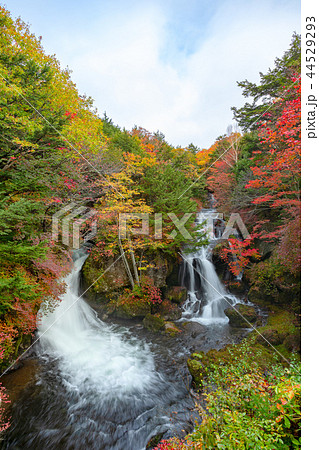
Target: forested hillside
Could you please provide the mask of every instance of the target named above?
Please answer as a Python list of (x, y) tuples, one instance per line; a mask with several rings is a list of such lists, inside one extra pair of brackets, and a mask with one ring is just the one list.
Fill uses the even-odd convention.
[[(194, 353), (187, 363), (197, 386), (201, 386), (205, 396), (206, 408), (200, 409), (202, 422), (186, 440), (173, 439), (161, 442), (156, 450), (223, 448), (252, 448), (277, 449), (300, 448), (300, 364), (293, 358), (289, 369), (283, 369), (282, 362), (287, 363), (291, 356), (287, 351), (300, 351), (300, 269), (301, 256), (300, 241), (301, 209), (300, 186), (301, 166), (300, 91), (300, 36), (294, 35), (289, 49), (266, 74), (260, 74), (260, 83), (239, 82), (244, 96), (253, 100), (240, 108), (233, 107), (234, 115), (242, 130), (242, 134), (229, 128), (228, 134), (222, 136), (208, 149), (204, 149), (197, 153), (198, 164), (203, 168), (207, 182), (207, 189), (213, 193), (218, 203), (218, 210), (228, 216), (233, 212), (239, 212), (250, 233), (250, 239), (239, 239), (233, 234), (227, 242), (215, 247), (216, 256), (227, 263), (234, 276), (240, 275), (244, 269), (243, 282), (249, 286), (248, 299), (270, 310), (270, 315), (267, 326), (259, 327), (259, 333), (253, 333), (239, 346), (230, 346), (224, 350)], [(234, 277), (232, 285), (239, 284)]]
[[(234, 212), (239, 213), (250, 232), (251, 239), (241, 241), (237, 239), (229, 240), (233, 246), (220, 249), (221, 257), (230, 261), (231, 270), (236, 276), (243, 268), (250, 266), (246, 274), (251, 286), (250, 294), (252, 301), (265, 292), (271, 301), (293, 303), (297, 311), (300, 304), (300, 203), (301, 146), (300, 137), (300, 36), (294, 35), (290, 48), (283, 57), (275, 61), (275, 67), (266, 74), (261, 74), (259, 85), (246, 81), (237, 83), (243, 88), (243, 96), (253, 99), (252, 103), (247, 103), (241, 108), (233, 108), (234, 115), (243, 131), (242, 135), (231, 131), (229, 135), (221, 136), (212, 147), (197, 154), (198, 162), (206, 170), (207, 188), (213, 192), (218, 204), (219, 210), (227, 214)], [(231, 255), (236, 255), (236, 262), (232, 261)]]
[[(68, 71), (61, 69), (57, 59), (45, 54), (39, 41), (21, 20), (13, 21), (7, 11), (1, 8), (1, 144), (1, 242), (2, 266), (0, 311), (1, 323), (2, 369), (18, 354), (19, 345), (31, 342), (25, 339), (36, 329), (36, 315), (42, 301), (47, 300), (53, 306), (63, 289), (59, 279), (69, 269), (67, 248), (51, 239), (52, 231), (51, 224), (53, 214), (71, 202), (97, 208), (99, 219), (98, 234), (92, 256), (95, 261), (119, 253), (117, 224), (119, 213), (149, 213), (152, 221), (155, 213), (163, 214), (163, 240), (155, 239), (154, 232), (142, 239), (138, 236), (132, 243), (138, 264), (144, 248), (162, 250), (175, 256), (184, 239), (180, 234), (173, 239), (166, 238), (174, 227), (173, 221), (167, 219), (167, 214), (173, 211), (177, 217), (197, 211), (196, 198), (203, 198), (204, 179), (198, 180), (199, 170), (194, 152), (190, 149), (175, 148), (167, 144), (160, 133), (152, 134), (143, 129), (123, 130), (113, 124), (106, 116), (101, 120), (94, 111), (92, 99), (79, 95)], [(190, 230), (195, 219), (194, 215), (185, 226)], [(122, 243), (125, 250), (128, 244), (127, 240)]]

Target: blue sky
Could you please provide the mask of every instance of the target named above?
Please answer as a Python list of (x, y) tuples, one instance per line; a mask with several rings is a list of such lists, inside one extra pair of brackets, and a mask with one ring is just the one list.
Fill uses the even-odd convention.
[(276, 57), (280, 57), (289, 46), (293, 32), (300, 32), (300, 6), (297, 0), (170, 0), (117, 0), (65, 1), (33, 0), (7, 0), (4, 4), (14, 17), (21, 16), (35, 34), (42, 37), (42, 43), (48, 53), (55, 53), (63, 67), (67, 66), (73, 71), (72, 78), (80, 92), (92, 96), (100, 113), (106, 112), (116, 124), (129, 129), (137, 125), (152, 131), (161, 130), (170, 144), (185, 146), (192, 142), (201, 147), (208, 148), (220, 134), (224, 134), (228, 125), (232, 122), (231, 106), (241, 106), (245, 101), (235, 82), (245, 79), (257, 82), (259, 71), (266, 72)]

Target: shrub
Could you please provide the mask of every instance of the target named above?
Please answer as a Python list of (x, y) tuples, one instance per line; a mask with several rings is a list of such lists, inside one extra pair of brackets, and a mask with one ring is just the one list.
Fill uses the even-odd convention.
[(271, 373), (262, 369), (260, 365), (252, 359), (253, 355), (247, 343), (241, 345), (241, 352), (232, 358), (230, 364), (210, 367), (205, 390), (207, 405), (206, 410), (202, 413), (203, 421), (192, 437), (195, 442), (199, 441), (204, 444), (204, 448), (241, 449), (287, 449), (300, 447), (300, 364), (293, 361), (288, 369), (277, 363), (271, 369)]
[(245, 341), (236, 349), (228, 348), (230, 359), (223, 364), (215, 363), (208, 367), (206, 381), (203, 382), (204, 388), (205, 407), (199, 407), (202, 421), (195, 431), (186, 437), (185, 441), (163, 441), (156, 450), (185, 449), (237, 449), (241, 450), (252, 449), (263, 449), (267, 450), (300, 448), (300, 363), (292, 360), (289, 367), (285, 367), (275, 361), (269, 372), (257, 362), (261, 355), (256, 354), (259, 350), (252, 350)]

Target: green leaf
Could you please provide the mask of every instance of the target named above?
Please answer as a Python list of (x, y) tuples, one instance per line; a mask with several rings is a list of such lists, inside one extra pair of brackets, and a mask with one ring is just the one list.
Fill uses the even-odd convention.
[(285, 415), (284, 417), (284, 422), (286, 427), (289, 428), (290, 428), (291, 424), (289, 420)]

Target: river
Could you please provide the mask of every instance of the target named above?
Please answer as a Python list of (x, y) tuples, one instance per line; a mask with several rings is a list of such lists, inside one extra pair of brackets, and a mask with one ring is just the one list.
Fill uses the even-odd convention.
[[(43, 316), (38, 329), (39, 341), (35, 347), (35, 354), (31, 361), (26, 360), (26, 367), (4, 377), (4, 384), (14, 399), (11, 410), (11, 425), (2, 442), (2, 449), (82, 449), (143, 450), (152, 437), (159, 434), (165, 438), (184, 435), (192, 430), (198, 416), (190, 390), (191, 380), (186, 367), (186, 360), (192, 352), (212, 348), (220, 348), (231, 342), (238, 342), (247, 331), (231, 329), (223, 312), (228, 303), (235, 304), (237, 299), (229, 294), (219, 280), (209, 257), (209, 247), (185, 256), (184, 279), (188, 280), (189, 298), (184, 307), (183, 317), (179, 325), (184, 331), (174, 338), (167, 335), (152, 333), (146, 330), (138, 323), (119, 321), (101, 321), (94, 310), (79, 295), (80, 270), (87, 256), (83, 250), (75, 254), (74, 269), (66, 279), (67, 289), (58, 307), (52, 312)], [(19, 371), (29, 369), (24, 386), (14, 383)]]

